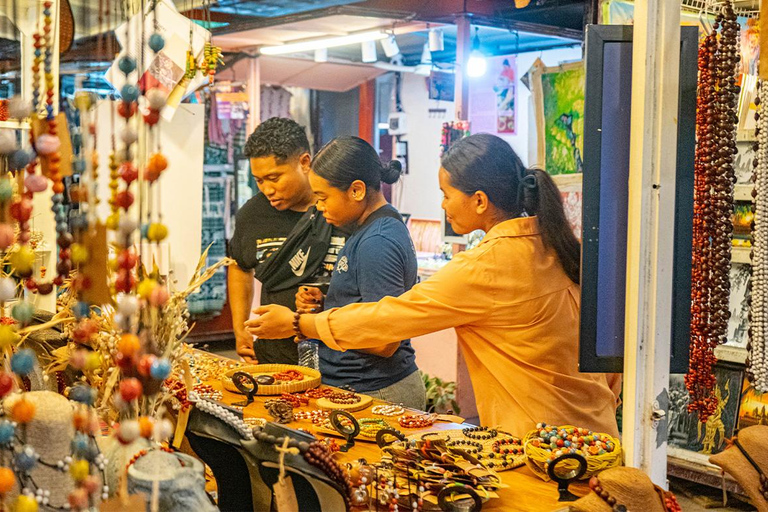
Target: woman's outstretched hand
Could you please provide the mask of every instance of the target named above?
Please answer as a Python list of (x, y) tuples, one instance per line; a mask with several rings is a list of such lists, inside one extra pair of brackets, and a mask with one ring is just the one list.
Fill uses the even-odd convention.
[(261, 339), (281, 339), (290, 338), (295, 335), (293, 324), (294, 320), (294, 313), (289, 308), (282, 306), (273, 304), (271, 305), (263, 306), (253, 311), (258, 317), (245, 322), (246, 330), (251, 334)]

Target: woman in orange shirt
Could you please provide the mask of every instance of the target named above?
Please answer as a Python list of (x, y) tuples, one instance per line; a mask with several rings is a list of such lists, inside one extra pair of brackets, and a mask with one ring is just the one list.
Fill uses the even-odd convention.
[(456, 329), (458, 341), (469, 369), (481, 421), (484, 425), (500, 426), (521, 437), (539, 422), (558, 425), (570, 424), (617, 436), (615, 413), (621, 381), (614, 375), (578, 372), (580, 247), (566, 220), (559, 191), (549, 175), (540, 170), (526, 169), (509, 145), (495, 135), (476, 134), (457, 142), (443, 157), (438, 179), (444, 196), (442, 206), (453, 229), (462, 235), (481, 228), (488, 234), (476, 248), (456, 255), (443, 269), (399, 297), (387, 297), (375, 303), (353, 304), (314, 315), (297, 314), (277, 305), (264, 306), (255, 312), (261, 316), (245, 324), (252, 334), (265, 338), (283, 338), (297, 333), (322, 340), (328, 347), (338, 350), (373, 348), (451, 327)]

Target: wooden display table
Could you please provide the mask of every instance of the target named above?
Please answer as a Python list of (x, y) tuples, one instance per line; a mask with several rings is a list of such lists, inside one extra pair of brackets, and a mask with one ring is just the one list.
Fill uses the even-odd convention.
[[(483, 511), (508, 512), (512, 510), (520, 512), (548, 512), (568, 509), (568, 503), (558, 502), (558, 493), (556, 485), (552, 482), (545, 482), (531, 472), (526, 466), (514, 470), (499, 472), (501, 480), (510, 487), (498, 491), (499, 498), (488, 501), (483, 507)], [(364, 458), (372, 462), (380, 460), (380, 450), (375, 443), (357, 440), (355, 445), (348, 453), (337, 453), (337, 460), (342, 463), (349, 462)], [(263, 405), (266, 400), (277, 397), (256, 396), (254, 402), (244, 409), (244, 416), (272, 420)], [(407, 435), (435, 431), (466, 428), (467, 424), (436, 422), (432, 427), (425, 429), (399, 429)], [(220, 381), (210, 381), (206, 383), (223, 393), (223, 403), (231, 404), (244, 401), (243, 395), (235, 394), (224, 389)], [(570, 491), (579, 496), (585, 495), (589, 490), (586, 482), (571, 484)], [(303, 428), (315, 432), (311, 421), (293, 421), (288, 426), (295, 428)], [(373, 417), (370, 407), (352, 414), (358, 418)], [(296, 411), (315, 409), (315, 401), (311, 400), (309, 405), (296, 410)], [(396, 424), (396, 418), (385, 418), (391, 423)], [(374, 400), (374, 406), (385, 402)], [(419, 411), (406, 411), (412, 413)]]

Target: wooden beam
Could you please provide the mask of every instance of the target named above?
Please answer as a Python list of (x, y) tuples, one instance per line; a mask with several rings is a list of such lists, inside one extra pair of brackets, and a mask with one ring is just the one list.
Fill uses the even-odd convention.
[(358, 136), (372, 145), (374, 145), (374, 130), (376, 106), (376, 84), (375, 79), (367, 81), (359, 86), (359, 121)]
[(261, 105), (261, 100), (260, 89), (261, 85), (260, 76), (260, 61), (258, 57), (252, 57), (249, 61), (249, 68), (247, 88), (249, 100), (248, 135), (250, 135), (260, 123), (261, 113), (260, 109)]
[(667, 433), (666, 422), (653, 421), (663, 413), (668, 415), (668, 400), (672, 315), (672, 283), (674, 247), (674, 226), (669, 220), (675, 216), (675, 159), (668, 156), (677, 153), (677, 125), (680, 53), (680, 5), (678, 0), (648, 0), (635, 3), (634, 39), (633, 44), (628, 222), (624, 376), (623, 443), (626, 465), (636, 467), (646, 472), (657, 485), (667, 488)]
[(455, 114), (455, 120), (468, 120), (469, 94), (469, 82), (466, 73), (467, 65), (471, 48), (471, 30), (470, 17), (467, 15), (461, 15), (456, 20), (457, 30), (456, 53), (455, 94), (454, 98)]

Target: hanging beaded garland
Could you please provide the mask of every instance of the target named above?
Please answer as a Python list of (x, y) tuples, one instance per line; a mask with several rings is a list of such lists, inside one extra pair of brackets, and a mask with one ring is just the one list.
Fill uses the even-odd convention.
[(713, 31), (704, 39), (699, 50), (699, 78), (697, 102), (697, 145), (695, 157), (692, 262), (692, 289), (690, 367), (685, 379), (690, 396), (688, 412), (698, 412), (700, 421), (705, 422), (714, 412), (718, 402), (713, 391), (716, 384), (713, 368), (716, 361), (714, 348), (726, 340), (729, 311), (730, 282), (729, 277), (732, 230), (733, 186), (735, 180), (733, 161), (736, 150), (735, 134), (736, 110), (739, 88), (736, 84), (736, 67), (739, 61), (738, 46), (739, 26), (730, 0), (724, 5), (713, 26)]
[(768, 240), (768, 227), (766, 223), (766, 207), (768, 207), (768, 116), (764, 111), (765, 98), (768, 98), (768, 82), (760, 81), (758, 85), (758, 95), (754, 102), (759, 106), (755, 116), (757, 124), (753, 180), (755, 184), (753, 193), (754, 201), (753, 205), (754, 217), (752, 228), (752, 266), (749, 340), (747, 348), (749, 353), (746, 372), (747, 377), (759, 393), (768, 392), (768, 365), (766, 347), (766, 324), (768, 309)]

